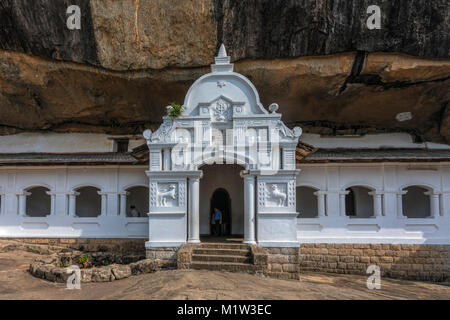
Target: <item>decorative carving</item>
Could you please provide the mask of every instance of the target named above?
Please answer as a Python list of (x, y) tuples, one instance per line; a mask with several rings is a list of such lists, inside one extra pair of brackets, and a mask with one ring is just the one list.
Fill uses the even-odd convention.
[(302, 133), (302, 129), (299, 127), (294, 127), (293, 129), (293, 133), (296, 138), (299, 138), (300, 137)]
[(152, 135), (152, 131), (150, 129), (146, 129), (143, 133), (143, 137), (147, 140), (150, 140)]
[(294, 180), (290, 180), (288, 183), (288, 207), (295, 207), (295, 202), (296, 194), (295, 196), (296, 190), (296, 181)]
[(217, 81), (217, 86), (221, 88), (227, 85), (226, 84), (226, 83), (222, 81)]
[(276, 110), (277, 112), (279, 108), (278, 104), (274, 103), (272, 103), (269, 107), (269, 111), (272, 113), (276, 113)]
[(159, 206), (162, 207), (171, 207), (175, 206), (174, 203), (177, 199), (177, 190), (176, 185), (172, 183), (173, 184), (163, 185), (159, 185), (157, 191), (157, 197), (159, 202)]
[(169, 134), (173, 126), (173, 121), (170, 119), (165, 119), (164, 121), (157, 131), (154, 132), (151, 136), (151, 142), (167, 142), (170, 138), (170, 134)]
[(273, 184), (269, 184), (267, 189), (266, 190), (266, 202), (271, 204), (276, 207), (281, 207), (286, 206), (287, 194), (285, 190), (286, 188), (286, 184), (281, 184), (271, 183)]
[(157, 194), (157, 183), (155, 182), (151, 182), (150, 185), (150, 207), (156, 207), (157, 203), (156, 204)]
[(225, 122), (231, 119), (230, 104), (226, 101), (222, 99), (219, 99), (215, 104), (213, 108), (213, 117), (215, 122)]
[(209, 107), (202, 107), (201, 109), (201, 113), (205, 115), (207, 115), (209, 112)]
[(184, 207), (185, 206), (186, 192), (186, 183), (184, 182), (180, 182), (179, 185), (179, 205), (180, 207)]
[(265, 182), (259, 182), (258, 195), (258, 201), (259, 207), (265, 207), (266, 191), (266, 186)]
[(293, 132), (280, 120), (279, 120), (276, 126), (276, 130), (277, 129), (282, 132), (285, 137), (291, 138), (295, 138), (295, 136)]

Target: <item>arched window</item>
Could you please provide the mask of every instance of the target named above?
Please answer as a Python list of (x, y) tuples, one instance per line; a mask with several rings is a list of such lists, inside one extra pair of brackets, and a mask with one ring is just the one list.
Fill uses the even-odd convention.
[(346, 215), (350, 217), (362, 218), (366, 218), (374, 216), (374, 212), (373, 197), (369, 194), (372, 190), (365, 187), (359, 186), (354, 186), (346, 189), (348, 193), (345, 198), (346, 211)]
[(411, 186), (402, 190), (407, 192), (402, 196), (402, 200), (403, 214), (408, 218), (425, 218), (430, 217), (430, 198), (425, 193), (429, 191), (428, 189), (418, 186)]
[(297, 187), (296, 195), (296, 199), (297, 211), (299, 213), (298, 218), (314, 218), (318, 217), (318, 200), (316, 195), (314, 194), (317, 190), (313, 188), (304, 186), (299, 186), (301, 187)]
[(32, 187), (34, 188), (27, 189), (26, 192), (30, 193), (26, 198), (26, 215), (32, 217), (44, 217), (50, 215), (51, 209), (51, 196), (46, 193), (51, 190), (45, 187)]
[(149, 191), (148, 187), (141, 186), (132, 187), (127, 189), (128, 194), (126, 200), (127, 204), (126, 205), (126, 217), (147, 217), (149, 210)]
[(76, 216), (81, 217), (98, 217), (101, 213), (101, 197), (98, 193), (100, 189), (93, 187), (88, 186), (86, 187), (81, 187), (76, 190), (79, 194), (76, 199)]

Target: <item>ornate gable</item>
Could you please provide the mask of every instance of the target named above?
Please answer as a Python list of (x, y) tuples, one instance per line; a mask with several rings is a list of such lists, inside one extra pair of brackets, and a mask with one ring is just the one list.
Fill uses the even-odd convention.
[[(294, 153), (301, 131), (300, 127), (290, 131), (281, 120), (277, 104), (271, 104), (268, 112), (261, 104), (257, 90), (251, 82), (241, 74), (233, 72), (233, 66), (230, 62), (230, 57), (226, 55), (226, 48), (222, 45), (213, 65), (211, 67), (212, 72), (201, 77), (191, 86), (186, 95), (181, 116), (174, 118), (167, 116), (163, 117), (163, 123), (159, 129), (153, 133), (148, 130), (144, 133), (149, 149), (161, 153), (163, 149), (170, 148), (171, 160), (184, 162), (172, 165), (170, 170), (192, 170), (204, 163), (202, 155), (197, 155), (207, 150), (207, 159), (243, 158), (247, 168), (256, 169), (272, 169), (279, 161), (275, 161), (273, 157), (279, 157), (280, 151), (273, 148), (284, 148), (291, 149)], [(154, 164), (153, 171), (162, 168), (162, 156), (158, 156), (156, 160), (149, 162)], [(265, 161), (260, 160), (263, 154)], [(295, 168), (295, 162), (290, 166)]]

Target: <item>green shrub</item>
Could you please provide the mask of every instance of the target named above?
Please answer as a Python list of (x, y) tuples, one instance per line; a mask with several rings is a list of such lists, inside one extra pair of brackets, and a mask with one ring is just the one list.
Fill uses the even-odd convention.
[(173, 102), (169, 104), (172, 108), (171, 107), (168, 111), (168, 115), (172, 118), (176, 118), (178, 117), (182, 114), (183, 108), (183, 106), (179, 104)]

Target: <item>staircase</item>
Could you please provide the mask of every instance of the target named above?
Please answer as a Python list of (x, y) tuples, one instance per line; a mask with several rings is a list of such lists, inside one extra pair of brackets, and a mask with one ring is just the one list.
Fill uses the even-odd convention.
[(257, 269), (253, 262), (253, 258), (250, 246), (245, 244), (237, 243), (239, 244), (231, 243), (201, 243), (193, 248), (191, 258), (190, 269), (219, 271), (238, 272), (256, 273)]

